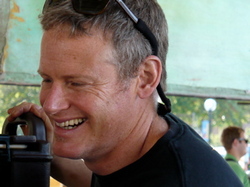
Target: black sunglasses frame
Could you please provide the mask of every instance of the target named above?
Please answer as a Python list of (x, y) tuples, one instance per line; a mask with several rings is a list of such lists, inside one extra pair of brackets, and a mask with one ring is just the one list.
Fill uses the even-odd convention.
[[(152, 55), (158, 56), (158, 43), (154, 35), (143, 20), (137, 18), (126, 5), (122, 0), (115, 0), (125, 12), (128, 16), (133, 22), (135, 27), (138, 31), (142, 33), (142, 34), (149, 42), (151, 46), (152, 50)], [(105, 11), (105, 9), (111, 0), (72, 0), (72, 4), (75, 11), (82, 14), (91, 15), (95, 15), (100, 14)], [(166, 97), (160, 83), (157, 87), (157, 91), (162, 101), (165, 105), (165, 108), (169, 114), (171, 111), (171, 104), (170, 100)], [(58, 3), (62, 0), (46, 0), (46, 1), (43, 8), (43, 13), (45, 12), (47, 8), (54, 5)]]
[(242, 138), (238, 138), (238, 139), (240, 142), (243, 141), (247, 144), (248, 143), (248, 139)]

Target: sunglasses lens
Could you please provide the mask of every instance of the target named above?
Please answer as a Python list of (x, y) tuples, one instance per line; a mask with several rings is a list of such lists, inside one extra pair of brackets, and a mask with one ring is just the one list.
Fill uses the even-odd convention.
[(76, 12), (84, 14), (88, 14), (93, 15), (99, 14), (103, 12), (109, 1), (110, 0), (72, 0), (73, 8), (74, 8)]
[(241, 141), (245, 141), (243, 142), (248, 143), (248, 139), (240, 138), (237, 139), (241, 142)]

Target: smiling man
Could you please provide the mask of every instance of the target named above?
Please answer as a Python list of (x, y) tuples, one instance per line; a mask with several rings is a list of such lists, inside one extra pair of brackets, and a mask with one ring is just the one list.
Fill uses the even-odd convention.
[(241, 128), (236, 126), (231, 126), (224, 129), (221, 136), (221, 141), (227, 153), (225, 157), (225, 159), (229, 165), (239, 178), (240, 180), (244, 185), (244, 187), (250, 187), (250, 185), (248, 177), (244, 170), (241, 167), (238, 162), (239, 161), (241, 157), (245, 155), (247, 151), (248, 141), (245, 137), (245, 133), (244, 129)]
[[(45, 5), (41, 21), (44, 31), (41, 47), (41, 58), (38, 72), (42, 78), (40, 98), (41, 107), (30, 103), (24, 103), (9, 110), (9, 121), (13, 120), (23, 112), (31, 111), (44, 120), (47, 128), (48, 138), (52, 143), (54, 157), (51, 169), (51, 175), (69, 187), (91, 186), (96, 187), (193, 187), (215, 187), (230, 186), (235, 187), (242, 186), (238, 179), (225, 162), (196, 132), (186, 124), (170, 113), (170, 106), (169, 101), (164, 95), (161, 86), (165, 86), (165, 63), (168, 44), (166, 20), (162, 10), (155, 0), (101, 0), (96, 1), (92, 0), (48, 0)], [(164, 104), (157, 104), (158, 93)]]

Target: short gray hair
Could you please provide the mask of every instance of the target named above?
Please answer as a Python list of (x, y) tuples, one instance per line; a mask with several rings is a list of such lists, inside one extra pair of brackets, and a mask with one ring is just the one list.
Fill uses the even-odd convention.
[[(73, 36), (87, 34), (90, 28), (98, 29), (102, 31), (104, 37), (110, 39), (115, 49), (115, 56), (119, 62), (117, 66), (121, 80), (125, 80), (130, 78), (136, 76), (139, 66), (146, 57), (152, 54), (152, 49), (147, 39), (134, 27), (133, 23), (130, 19), (114, 0), (111, 0), (106, 9), (102, 14), (94, 16), (85, 15), (75, 12), (73, 8), (70, 0), (64, 0), (57, 6), (49, 8), (41, 17), (41, 22), (42, 26), (45, 31), (63, 25), (63, 26), (67, 25), (71, 28), (70, 35)], [(167, 23), (163, 12), (156, 0), (124, 0), (124, 2), (134, 14), (145, 22), (155, 36), (158, 42), (158, 56), (162, 62), (163, 71), (162, 74), (161, 82), (163, 89), (165, 89), (166, 83), (166, 77), (165, 64), (168, 47), (167, 27)]]

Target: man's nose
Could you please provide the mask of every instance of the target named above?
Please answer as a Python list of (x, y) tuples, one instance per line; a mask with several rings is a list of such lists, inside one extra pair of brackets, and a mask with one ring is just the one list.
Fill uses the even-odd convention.
[(44, 98), (45, 98), (43, 104), (42, 102), (43, 109), (44, 107), (45, 112), (52, 115), (57, 113), (68, 108), (69, 108), (69, 104), (66, 96), (66, 92), (63, 87), (63, 86), (58, 85), (54, 85), (50, 88), (49, 92), (46, 92)]

